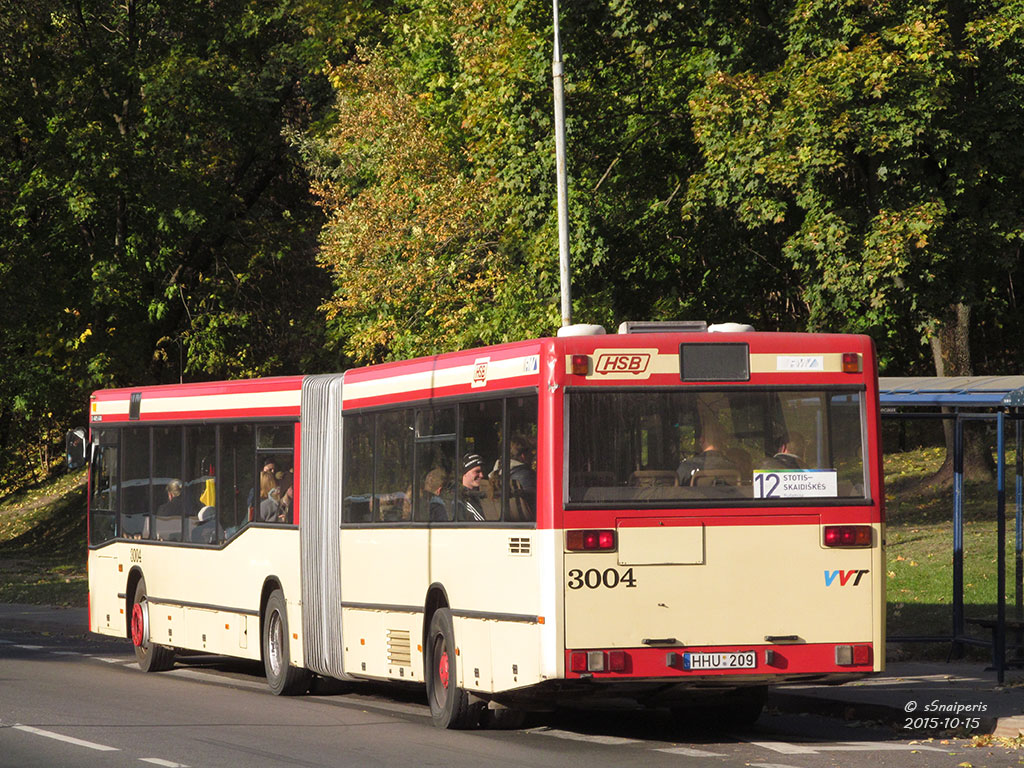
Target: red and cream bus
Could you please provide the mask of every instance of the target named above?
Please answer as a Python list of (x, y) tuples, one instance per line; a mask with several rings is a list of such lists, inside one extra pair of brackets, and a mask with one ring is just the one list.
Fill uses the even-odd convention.
[(303, 693), (312, 676), (423, 682), (435, 722), (444, 728), (513, 721), (521, 711), (604, 697), (675, 708), (713, 691), (735, 713), (758, 714), (765, 686), (790, 682), (849, 680), (882, 669), (884, 658), (884, 519), (876, 365), (871, 339), (859, 336), (729, 332), (678, 332), (648, 323), (613, 335), (591, 333), (527, 341), (321, 375), (98, 391), (91, 397), (89, 540), (90, 630), (131, 639), (143, 670), (169, 668), (180, 650), (262, 659), (274, 693)]

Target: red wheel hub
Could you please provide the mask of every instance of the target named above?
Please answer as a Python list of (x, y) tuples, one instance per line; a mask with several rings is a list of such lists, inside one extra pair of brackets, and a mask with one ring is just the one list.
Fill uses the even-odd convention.
[(133, 606), (131, 621), (131, 637), (134, 645), (138, 647), (143, 645), (145, 638), (145, 619), (143, 613), (142, 604), (136, 603)]
[(447, 689), (449, 682), (449, 660), (447, 651), (443, 651), (440, 657), (438, 665), (439, 680), (444, 688)]

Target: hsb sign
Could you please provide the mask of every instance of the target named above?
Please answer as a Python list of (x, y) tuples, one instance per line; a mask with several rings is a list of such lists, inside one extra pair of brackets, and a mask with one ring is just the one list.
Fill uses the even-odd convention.
[(641, 375), (647, 372), (651, 357), (649, 353), (622, 352), (624, 353), (604, 353), (599, 355), (595, 367), (595, 373), (603, 375), (615, 374)]

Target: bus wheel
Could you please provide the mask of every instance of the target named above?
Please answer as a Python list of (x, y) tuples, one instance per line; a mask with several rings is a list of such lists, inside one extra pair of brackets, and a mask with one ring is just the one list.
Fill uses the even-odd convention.
[(291, 666), (290, 662), (289, 637), (286, 607), (283, 592), (279, 589), (272, 592), (267, 603), (262, 624), (262, 647), (266, 678), (271, 691), (276, 695), (296, 695), (304, 693), (309, 687), (311, 676), (308, 670)]
[(428, 634), (425, 658), (427, 695), (434, 724), (446, 729), (463, 729), (475, 727), (479, 718), (479, 706), (471, 706), (468, 695), (464, 689), (458, 687), (457, 657), (451, 613), (447, 608), (440, 608), (433, 614)]
[(149, 606), (144, 579), (140, 579), (137, 584), (132, 606), (131, 623), (131, 638), (134, 646), (137, 662), (141, 670), (145, 672), (156, 672), (169, 669), (174, 665), (175, 653), (172, 649), (152, 643), (150, 635)]

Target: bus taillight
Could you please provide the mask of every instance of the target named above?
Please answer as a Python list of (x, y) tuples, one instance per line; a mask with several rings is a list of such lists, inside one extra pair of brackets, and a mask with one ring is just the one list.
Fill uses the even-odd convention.
[(591, 651), (575, 651), (570, 654), (570, 670), (574, 673), (612, 672), (623, 673), (627, 671), (627, 663), (628, 655), (625, 651), (617, 650), (609, 651), (593, 650)]
[(863, 525), (841, 525), (839, 526), (824, 526), (824, 546), (829, 547), (866, 547), (872, 544), (872, 531), (871, 526)]
[(854, 645), (840, 645), (835, 647), (836, 663), (839, 666), (864, 666), (872, 663), (873, 657), (872, 646), (869, 644), (858, 644)]
[(860, 373), (862, 370), (862, 365), (861, 356), (857, 353), (843, 353), (842, 358), (842, 369), (844, 373)]
[(616, 547), (615, 530), (568, 530), (566, 534), (566, 547), (568, 551), (613, 551)]

